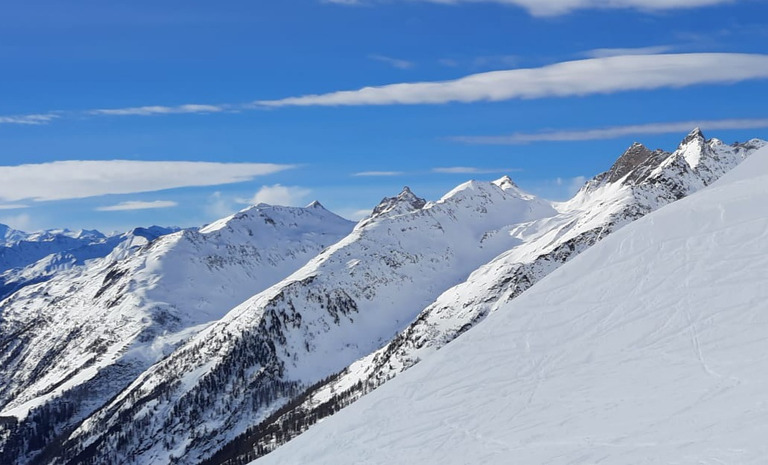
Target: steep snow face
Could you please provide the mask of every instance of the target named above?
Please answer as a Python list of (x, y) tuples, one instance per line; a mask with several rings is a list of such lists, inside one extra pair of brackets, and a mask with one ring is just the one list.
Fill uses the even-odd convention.
[(765, 395), (768, 388), (768, 323), (768, 289), (762, 279), (768, 266), (768, 221), (764, 206), (768, 201), (768, 149), (763, 149), (711, 187), (653, 213), (615, 233), (553, 273), (514, 301), (507, 303), (477, 327), (404, 374), (256, 463), (260, 464), (419, 463), (430, 464), (509, 463), (510, 457), (521, 463), (763, 463), (768, 452)]
[[(517, 224), (557, 214), (555, 208), (501, 180), (495, 184), (472, 181), (461, 185), (439, 200), (399, 214), (388, 207), (359, 225), (353, 232), (279, 284), (263, 292), (228, 313), (222, 320), (199, 334), (140, 377), (116, 399), (83, 423), (64, 445), (60, 453), (77, 461), (89, 459), (99, 463), (163, 463), (175, 456), (180, 463), (195, 463), (217, 449), (221, 443), (239, 434), (310, 385), (339, 370), (382, 345), (411, 322), (421, 309), (446, 289), (462, 281), (476, 267), (519, 242), (509, 233)], [(413, 207), (412, 193), (403, 191), (403, 200)]]
[(47, 283), (23, 288), (1, 303), (0, 311), (0, 415), (24, 418), (31, 408), (50, 402), (54, 411), (63, 401), (69, 407), (85, 400), (81, 412), (74, 412), (65, 422), (91, 410), (113, 396), (150, 365), (169, 353), (177, 345), (251, 296), (265, 289), (297, 269), (325, 248), (349, 233), (355, 225), (318, 206), (307, 208), (274, 207), (260, 204), (198, 230), (185, 230), (150, 241), (153, 231), (137, 230), (108, 256), (84, 268), (62, 273)]
[[(558, 215), (522, 224), (510, 230), (510, 235), (518, 240), (518, 244), (473, 272), (466, 281), (446, 291), (423, 310), (412, 324), (381, 349), (357, 361), (337, 376), (305, 395), (306, 400), (275, 422), (285, 429), (285, 422), (293, 416), (321, 418), (329, 405), (343, 406), (426, 358), (474, 326), (547, 275), (612, 232), (662, 206), (696, 191), (735, 166), (765, 142), (758, 140), (727, 146), (715, 139), (707, 141), (699, 130), (694, 130), (673, 153), (649, 150), (640, 144), (634, 144), (617, 161), (610, 170), (595, 177), (570, 201), (559, 205)], [(268, 436), (257, 445), (268, 451), (278, 444)], [(694, 148), (698, 148), (696, 168), (689, 165), (686, 157), (695, 154)], [(301, 431), (286, 431), (284, 441)]]

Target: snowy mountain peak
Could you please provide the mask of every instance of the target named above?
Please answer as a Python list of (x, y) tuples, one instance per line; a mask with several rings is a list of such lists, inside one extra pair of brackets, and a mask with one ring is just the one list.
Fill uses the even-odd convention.
[(310, 209), (321, 209), (325, 210), (325, 208), (319, 201), (315, 200), (314, 201), (307, 205), (305, 208)]
[(27, 235), (20, 231), (13, 229), (8, 226), (4, 224), (0, 224), (0, 245), (4, 245), (18, 241), (24, 239)]
[(695, 127), (683, 140), (681, 146), (685, 145), (693, 141), (702, 141), (702, 142), (706, 141), (706, 137), (704, 135), (702, 131), (699, 127)]
[(514, 182), (509, 176), (506, 175), (492, 182), (492, 184), (497, 186), (503, 190), (514, 189), (518, 189), (518, 186)]
[(234, 230), (242, 230), (252, 235), (264, 230), (264, 225), (269, 226), (273, 229), (281, 227), (292, 228), (298, 224), (302, 224), (310, 218), (316, 218), (312, 221), (328, 220), (333, 223), (346, 223), (347, 221), (327, 210), (318, 202), (314, 202), (306, 207), (294, 207), (271, 205), (262, 203), (248, 207), (234, 214), (214, 222), (200, 229), (200, 234), (207, 234), (225, 229)]
[(386, 197), (374, 208), (370, 217), (375, 218), (387, 216), (394, 216), (413, 211), (420, 210), (426, 205), (426, 201), (422, 198), (418, 197), (412, 192), (408, 186), (405, 186), (401, 192), (395, 197)]
[(692, 169), (696, 169), (700, 163), (705, 151), (709, 148), (705, 136), (699, 128), (696, 128), (684, 138), (676, 152), (681, 155)]

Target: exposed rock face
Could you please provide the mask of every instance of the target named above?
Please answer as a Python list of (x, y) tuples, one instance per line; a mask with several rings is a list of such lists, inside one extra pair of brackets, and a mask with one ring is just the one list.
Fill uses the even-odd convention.
[(409, 187), (405, 186), (400, 194), (394, 197), (388, 197), (383, 199), (374, 209), (370, 217), (375, 218), (385, 216), (392, 216), (402, 214), (421, 209), (426, 205), (426, 201), (412, 193)]

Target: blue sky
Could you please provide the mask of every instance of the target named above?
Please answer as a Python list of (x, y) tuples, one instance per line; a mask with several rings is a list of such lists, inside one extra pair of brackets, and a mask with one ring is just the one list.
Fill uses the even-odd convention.
[(672, 150), (693, 125), (700, 123), (707, 135), (730, 142), (768, 135), (768, 3), (756, 0), (517, 0), (261, 1), (8, 1), (0, 7), (0, 221), (28, 231), (46, 227), (97, 228), (109, 231), (150, 224), (189, 226), (204, 224), (257, 200), (302, 205), (315, 199), (342, 215), (352, 218), (408, 184), (418, 195), (434, 200), (466, 179), (494, 179), (508, 173), (522, 188), (551, 199), (566, 199), (583, 180), (605, 170), (632, 141)]

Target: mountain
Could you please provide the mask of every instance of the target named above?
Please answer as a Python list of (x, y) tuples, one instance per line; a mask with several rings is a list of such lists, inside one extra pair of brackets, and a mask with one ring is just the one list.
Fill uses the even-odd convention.
[(445, 292), (424, 308), (410, 325), (380, 349), (355, 362), (338, 374), (302, 393), (301, 400), (235, 440), (210, 463), (242, 462), (271, 450), (303, 431), (310, 425), (349, 404), (432, 354), (476, 325), (509, 301), (520, 295), (544, 277), (613, 232), (656, 209), (698, 191), (732, 169), (751, 153), (767, 144), (759, 139), (729, 146), (716, 139), (707, 140), (698, 128), (684, 139), (675, 151), (650, 150), (640, 144), (633, 144), (610, 169), (589, 181), (570, 201), (557, 205), (557, 215), (515, 226), (509, 232), (518, 244), (477, 269), (463, 282)]
[(768, 200), (768, 149), (763, 149), (707, 189), (667, 206), (614, 233), (544, 279), (523, 295), (503, 304), (482, 323), (417, 366), (255, 463), (270, 464), (510, 463), (715, 463), (760, 464), (766, 460), (765, 392), (768, 388), (768, 325), (766, 321), (768, 290), (762, 279), (768, 266), (768, 221), (764, 207)]
[[(0, 334), (10, 334), (0, 353), (9, 387), (0, 394), (8, 399), (0, 416), (1, 461), (41, 463), (243, 463), (278, 446), (422, 360), (434, 358), (436, 351), (498, 312), (540, 280), (615, 231), (653, 211), (708, 186), (764, 144), (761, 140), (729, 145), (694, 130), (673, 153), (632, 145), (608, 171), (591, 179), (571, 201), (553, 204), (521, 191), (507, 176), (491, 183), (472, 181), (462, 184), (435, 202), (425, 202), (408, 189), (385, 199), (351, 231), (349, 223), (322, 251), (317, 247), (287, 268), (258, 268), (272, 281), (262, 283), (248, 266), (280, 263), (295, 244), (283, 227), (297, 222), (247, 212), (196, 231), (185, 231), (158, 239), (135, 252), (109, 257), (79, 272), (20, 290), (7, 300), (16, 321), (0, 319)], [(280, 238), (291, 242), (274, 248), (269, 260), (234, 242), (267, 244)], [(248, 224), (276, 226), (275, 234), (260, 237)], [(318, 203), (303, 211), (324, 212)], [(306, 231), (329, 225), (324, 219)]]
[(0, 246), (4, 246), (7, 244), (12, 244), (19, 241), (24, 239), (28, 235), (22, 231), (16, 230), (4, 224), (0, 224)]
[(48, 255), (78, 248), (91, 244), (104, 242), (107, 238), (104, 234), (94, 230), (71, 231), (66, 229), (56, 230), (47, 230), (31, 234), (12, 229), (5, 225), (0, 225), (0, 272), (15, 268), (21, 268), (31, 264)]
[(17, 462), (29, 452), (38, 449), (78, 422), (115, 395), (151, 365), (166, 355), (182, 342), (225, 314), (233, 307), (288, 275), (351, 231), (355, 224), (330, 213), (318, 203), (305, 208), (258, 205), (197, 230), (184, 230), (152, 239), (151, 231), (138, 230), (106, 257), (79, 268), (59, 273), (47, 282), (26, 287), (14, 293), (0, 304), (0, 416), (16, 418), (17, 423), (7, 435), (0, 456), (1, 463)]
[[(96, 231), (89, 231), (74, 233), (66, 231), (46, 231), (32, 235), (16, 231), (15, 240), (7, 242), (5, 247), (0, 249), (0, 262), (4, 268), (0, 275), (0, 301), (25, 286), (50, 280), (57, 273), (77, 267), (84, 266), (87, 261), (107, 256), (118, 246), (133, 243), (133, 236), (142, 237), (150, 241), (162, 235), (177, 231), (179, 228), (167, 228), (153, 226), (149, 228), (136, 228), (128, 233), (106, 237)], [(38, 259), (44, 252), (49, 254)]]
[(212, 454), (216, 449), (285, 404), (302, 391), (383, 345), (412, 321), (425, 306), (445, 290), (463, 281), (473, 269), (519, 242), (508, 234), (516, 225), (557, 214), (550, 203), (523, 192), (506, 177), (494, 182), (470, 181), (459, 186), (435, 202), (416, 201), (407, 188), (394, 199), (385, 199), (370, 218), (361, 222), (352, 233), (317, 256), (296, 273), (240, 305), (148, 370), (112, 401), (85, 421), (51, 454), (63, 463), (194, 463)]

